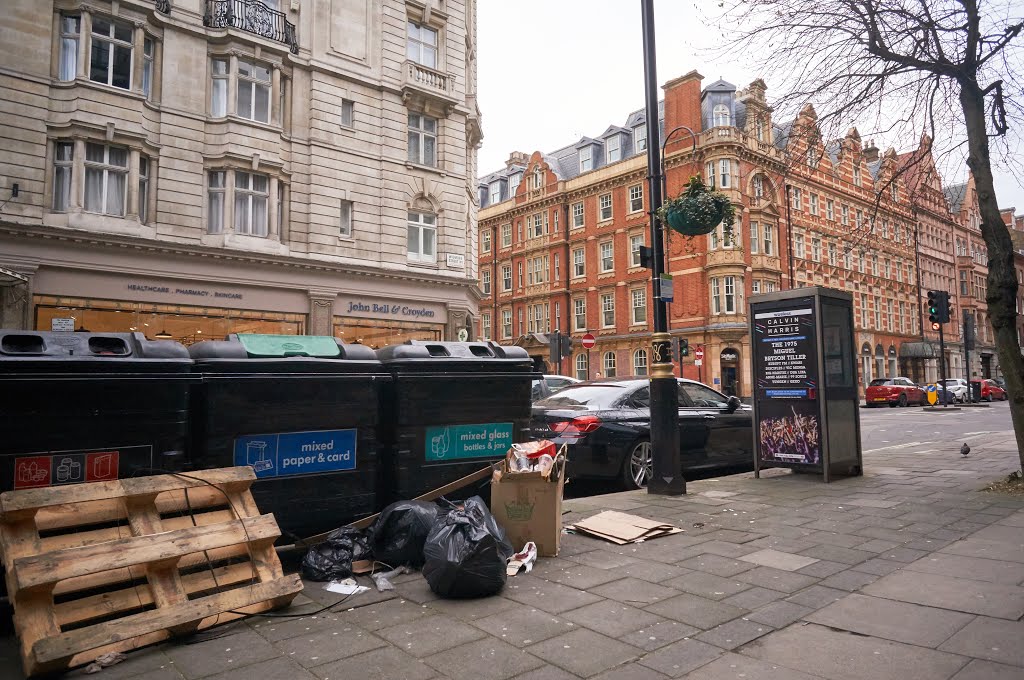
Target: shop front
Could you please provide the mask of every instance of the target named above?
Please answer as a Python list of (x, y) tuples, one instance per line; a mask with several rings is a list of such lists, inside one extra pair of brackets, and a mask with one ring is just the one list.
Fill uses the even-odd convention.
[[(443, 305), (434, 303), (372, 297), (339, 295), (334, 302), (333, 334), (348, 343), (362, 344), (378, 349), (388, 345), (401, 344), (408, 340), (439, 341), (444, 340), (448, 315)], [(456, 339), (469, 340), (469, 330), (463, 327), (456, 330)]]

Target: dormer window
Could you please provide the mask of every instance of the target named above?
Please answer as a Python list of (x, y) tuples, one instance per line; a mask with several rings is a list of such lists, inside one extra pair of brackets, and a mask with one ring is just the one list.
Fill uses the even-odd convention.
[(647, 132), (645, 124), (633, 128), (634, 152), (638, 154), (646, 150), (647, 148)]
[(593, 152), (592, 147), (588, 146), (581, 149), (579, 153), (579, 165), (581, 173), (589, 171), (593, 169)]
[(730, 125), (730, 114), (729, 107), (723, 104), (720, 104), (715, 106), (713, 110), (714, 126), (718, 127)]
[(606, 142), (606, 155), (607, 163), (610, 164), (621, 160), (621, 141), (619, 135), (615, 135), (608, 138)]
[(501, 202), (501, 181), (495, 181), (490, 184), (490, 191), (488, 205), (492, 205)]

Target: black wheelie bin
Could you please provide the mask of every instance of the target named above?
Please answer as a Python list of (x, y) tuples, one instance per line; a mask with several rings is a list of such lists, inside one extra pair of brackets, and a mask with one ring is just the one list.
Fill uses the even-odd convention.
[(180, 470), (185, 461), (188, 431), (188, 399), (195, 381), (187, 348), (173, 341), (147, 340), (142, 333), (103, 333), (0, 330), (0, 491), (16, 490), (99, 481)]
[(203, 341), (188, 348), (202, 381), (193, 394), (190, 464), (196, 469), (241, 465), (252, 465), (258, 479), (251, 489), (261, 512), (274, 513), (284, 537), (302, 538), (335, 528), (378, 510), (379, 407), (382, 387), (391, 380), (371, 348), (326, 336), (231, 334), (225, 340)]
[[(387, 387), (383, 413), (390, 421), (388, 429), (390, 438), (383, 463), (381, 489), (388, 501), (411, 499), (477, 471), (487, 464), (503, 458), (512, 443), (520, 441), (531, 416), (531, 384), (535, 375), (532, 360), (523, 348), (499, 345), (492, 342), (452, 342), (408, 341), (404, 344), (384, 347), (376, 353), (394, 381)], [(472, 485), (449, 497), (456, 498), (489, 493), (486, 479), (482, 486)]]

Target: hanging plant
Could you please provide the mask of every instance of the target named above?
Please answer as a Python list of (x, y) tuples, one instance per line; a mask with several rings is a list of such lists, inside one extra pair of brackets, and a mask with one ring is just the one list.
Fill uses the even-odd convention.
[(727, 195), (706, 187), (699, 174), (690, 178), (686, 188), (677, 198), (665, 201), (659, 211), (659, 218), (673, 230), (687, 236), (696, 236), (710, 233), (722, 222), (725, 232), (730, 232), (735, 216), (735, 210)]

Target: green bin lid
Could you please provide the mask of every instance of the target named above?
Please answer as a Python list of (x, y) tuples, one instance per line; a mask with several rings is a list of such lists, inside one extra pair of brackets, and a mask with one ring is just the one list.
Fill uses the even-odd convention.
[(237, 334), (238, 340), (250, 357), (277, 357), (300, 356), (327, 358), (338, 357), (341, 353), (336, 339), (330, 336), (291, 335), (249, 334)]

